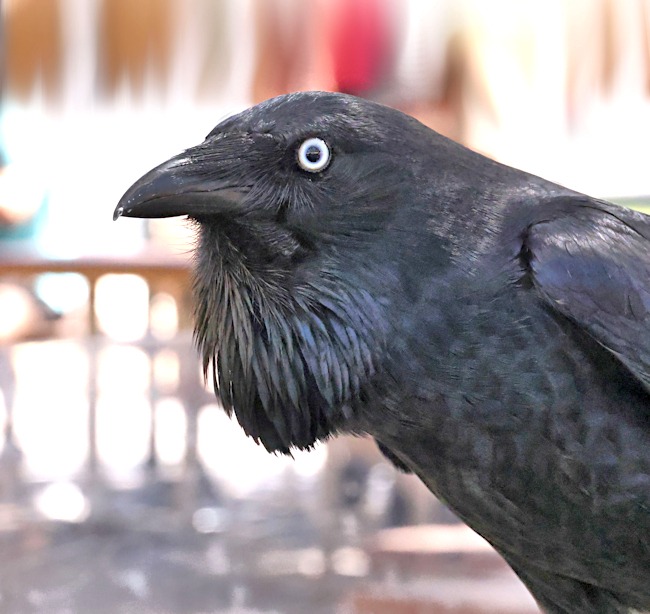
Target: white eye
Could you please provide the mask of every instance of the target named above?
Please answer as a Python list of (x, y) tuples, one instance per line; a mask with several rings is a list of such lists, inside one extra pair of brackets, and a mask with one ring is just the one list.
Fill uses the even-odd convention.
[(298, 162), (301, 168), (309, 172), (319, 172), (326, 168), (329, 163), (331, 155), (327, 144), (319, 138), (314, 137), (306, 140), (302, 143), (298, 151)]

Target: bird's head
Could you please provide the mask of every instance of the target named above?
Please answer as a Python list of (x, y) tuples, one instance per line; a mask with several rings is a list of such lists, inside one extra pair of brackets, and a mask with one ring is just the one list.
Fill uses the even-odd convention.
[(291, 446), (306, 447), (351, 423), (355, 407), (381, 365), (383, 349), (390, 335), (389, 296), (399, 295), (397, 266), (403, 253), (418, 249), (412, 228), (419, 225), (412, 204), (417, 201), (414, 175), (421, 171), (421, 132), (435, 135), (413, 119), (386, 107), (340, 94), (310, 92), (278, 97), (223, 121), (200, 143), (148, 172), (124, 194), (114, 215), (147, 218), (185, 215), (198, 224), (198, 240), (195, 258), (195, 335), (206, 373), (212, 368), (216, 392), (227, 412), (233, 411), (246, 432), (270, 450), (288, 451)]

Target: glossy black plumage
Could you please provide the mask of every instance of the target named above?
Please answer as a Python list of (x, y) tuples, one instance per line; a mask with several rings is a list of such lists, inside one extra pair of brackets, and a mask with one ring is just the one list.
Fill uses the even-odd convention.
[[(399, 112), (348, 96), (313, 92), (276, 98), (220, 123), (203, 142), (143, 176), (121, 199), (115, 216), (156, 217), (185, 214), (197, 222), (195, 293), (197, 343), (225, 410), (234, 413), (244, 430), (271, 451), (289, 452), (340, 431), (371, 434), (395, 463), (417, 473), (432, 491), (500, 551), (548, 613), (583, 614), (650, 610), (650, 219), (488, 160), (437, 134)], [(329, 164), (320, 173), (301, 169), (296, 154), (302, 142), (314, 136), (324, 140), (332, 154)]]

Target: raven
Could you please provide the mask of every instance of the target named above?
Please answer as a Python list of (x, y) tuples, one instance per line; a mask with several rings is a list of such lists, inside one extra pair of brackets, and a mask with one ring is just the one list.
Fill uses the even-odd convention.
[(395, 464), (418, 475), (430, 490), (495, 547), (528, 587), (542, 608), (552, 614), (618, 613), (650, 610), (650, 217), (590, 197), (488, 159), (432, 131), (414, 119), (388, 107), (337, 93), (305, 92), (273, 98), (221, 122), (202, 142), (150, 171), (124, 193), (114, 217), (188, 216), (198, 227), (194, 283), (196, 343), (224, 410), (234, 414), (246, 433), (271, 451), (288, 453), (340, 432), (371, 435)]

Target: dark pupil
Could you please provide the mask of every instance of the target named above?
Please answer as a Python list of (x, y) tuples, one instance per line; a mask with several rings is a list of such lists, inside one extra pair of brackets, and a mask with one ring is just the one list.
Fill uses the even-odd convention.
[(312, 163), (318, 162), (322, 154), (321, 149), (314, 145), (311, 145), (307, 150), (305, 155), (308, 161)]

